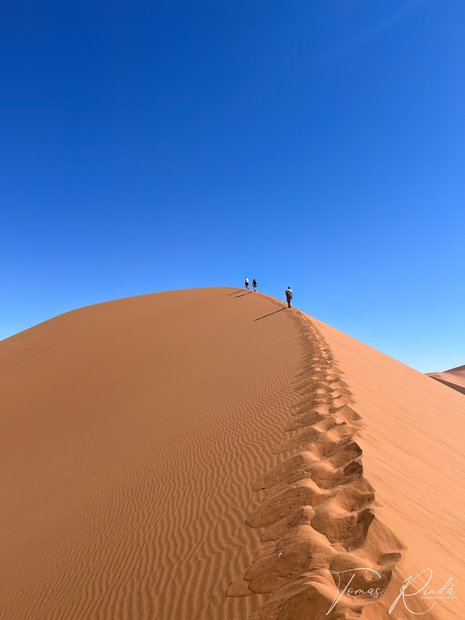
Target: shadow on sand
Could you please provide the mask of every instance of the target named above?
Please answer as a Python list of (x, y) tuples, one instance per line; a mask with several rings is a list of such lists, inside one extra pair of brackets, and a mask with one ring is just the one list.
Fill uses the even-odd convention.
[(249, 294), (253, 293), (253, 291), (248, 291), (248, 292), (238, 295), (237, 294), (235, 298), (241, 297)]
[(287, 309), (288, 308), (284, 307), (280, 309), (262, 316), (255, 319), (253, 320), (256, 321), (257, 321), (273, 315)]

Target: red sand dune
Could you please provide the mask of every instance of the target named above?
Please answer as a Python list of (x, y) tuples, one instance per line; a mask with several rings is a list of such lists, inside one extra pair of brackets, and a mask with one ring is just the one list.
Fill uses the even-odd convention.
[(431, 377), (444, 384), (464, 394), (465, 394), (465, 366), (461, 366), (443, 372), (435, 373), (428, 373), (427, 376)]
[[(234, 620), (392, 618), (411, 618), (410, 608), (429, 620), (462, 619), (465, 595), (461, 580), (464, 551), (465, 402), (463, 396), (337, 331), (267, 296), (224, 287), (149, 295), (88, 307), (57, 317), (0, 343), (0, 379), (2, 438), (2, 475), (0, 617), (10, 620), (90, 619)], [(423, 600), (421, 593), (398, 602), (389, 614), (404, 579), (430, 567), (434, 574), (428, 588), (436, 590), (450, 577), (454, 591)], [(364, 596), (339, 595), (353, 574), (352, 587), (364, 590)]]

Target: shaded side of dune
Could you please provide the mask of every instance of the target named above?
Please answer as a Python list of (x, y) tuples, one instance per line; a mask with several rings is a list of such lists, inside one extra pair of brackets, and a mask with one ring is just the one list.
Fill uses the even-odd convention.
[(260, 549), (259, 532), (245, 522), (261, 501), (252, 488), (257, 478), (280, 463), (281, 456), (269, 451), (301, 397), (295, 393), (294, 380), (302, 367), (305, 350), (301, 345), (299, 322), (280, 302), (238, 289), (225, 288), (173, 292), (116, 301), (75, 311), (44, 323), (0, 343), (1, 451), (0, 571), (0, 617), (5, 620), (100, 619), (113, 620), (120, 618), (176, 620), (247, 618), (267, 600), (267, 594), (227, 598), (226, 591), (235, 577), (245, 571)]

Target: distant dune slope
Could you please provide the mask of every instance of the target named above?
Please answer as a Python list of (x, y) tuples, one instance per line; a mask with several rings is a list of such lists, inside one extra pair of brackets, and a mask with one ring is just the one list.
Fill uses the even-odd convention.
[(465, 366), (461, 366), (443, 372), (433, 373), (428, 373), (427, 376), (431, 377), (444, 384), (464, 394), (465, 394)]
[[(460, 580), (464, 554), (463, 521), (465, 460), (463, 454), (465, 406), (463, 396), (272, 298), (238, 289), (221, 288), (178, 291), (126, 299), (85, 308), (57, 317), (0, 343), (1, 459), (2, 508), (0, 512), (0, 618), (7, 620), (92, 619), (233, 620), (300, 620), (413, 617), (401, 600), (390, 615), (387, 611), (405, 576), (430, 567), (434, 573), (431, 588), (452, 577), (457, 598), (422, 600), (420, 595), (407, 600), (413, 611), (424, 612), (427, 620), (461, 619), (465, 596)], [(329, 608), (347, 583), (347, 570), (359, 569), (353, 585), (366, 591), (363, 597), (342, 596), (328, 616)], [(366, 592), (371, 586), (385, 593), (378, 599)]]

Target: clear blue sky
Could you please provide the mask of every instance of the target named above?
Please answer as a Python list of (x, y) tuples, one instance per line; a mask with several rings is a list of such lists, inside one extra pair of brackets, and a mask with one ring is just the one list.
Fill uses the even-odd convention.
[(288, 283), (293, 287), (297, 307), (423, 371), (438, 370), (465, 363), (464, 227), (465, 223), (465, 4), (462, 0), (336, 0), (132, 1), (66, 0), (30, 2), (17, 1), (0, 6), (0, 201), (1, 214), (0, 335), (1, 339), (66, 310), (110, 299), (169, 289), (221, 285), (241, 285), (245, 275), (257, 278), (262, 291), (280, 297)]

